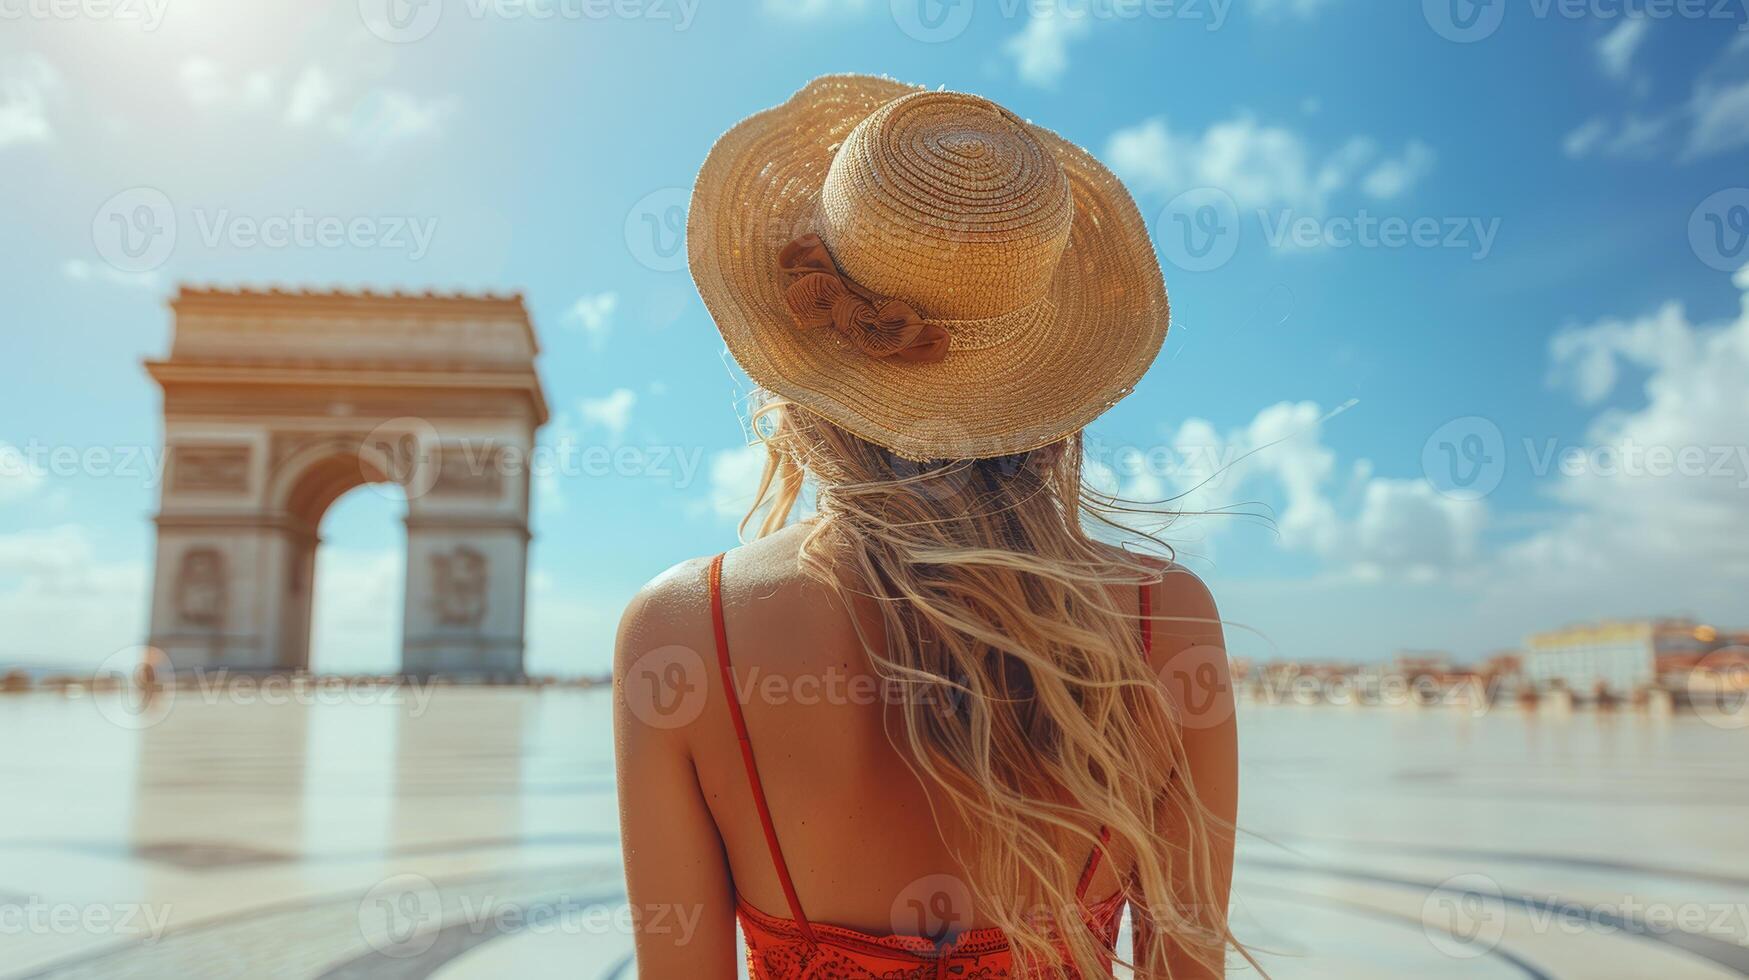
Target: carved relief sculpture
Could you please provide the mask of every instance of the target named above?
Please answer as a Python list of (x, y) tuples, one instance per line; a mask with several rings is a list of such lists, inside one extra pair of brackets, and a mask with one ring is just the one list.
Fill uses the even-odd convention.
[(215, 627), (221, 624), (224, 616), (226, 595), (223, 554), (214, 548), (196, 548), (185, 552), (181, 557), (174, 592), (177, 613), (182, 623), (206, 627)]
[(173, 489), (180, 491), (208, 491), (247, 492), (249, 479), (250, 446), (202, 446), (184, 445), (173, 448)]
[(435, 586), (435, 601), (439, 622), (444, 626), (477, 627), (483, 622), (487, 604), (487, 560), (483, 554), (467, 546), (458, 546), (446, 553), (432, 555)]

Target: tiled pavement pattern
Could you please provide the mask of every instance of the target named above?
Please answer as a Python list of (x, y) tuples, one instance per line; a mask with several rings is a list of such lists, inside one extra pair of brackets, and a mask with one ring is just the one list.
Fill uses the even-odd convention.
[[(42, 693), (0, 698), (0, 977), (524, 978), (632, 976), (617, 855), (606, 692), (440, 689), (428, 703), (237, 704), (182, 697), (160, 723), (141, 729), (118, 726), (91, 702)], [(1243, 707), (1244, 795), (1236, 925), (1276, 977), (1749, 977), (1749, 838), (1741, 830), (1749, 804), (1749, 732), (1714, 729), (1693, 719), (1461, 717), (1444, 712)], [(165, 932), (149, 943), (136, 927), (58, 928), (6, 917), (7, 903), (65, 910), (147, 911), (164, 919)], [(1657, 916), (1673, 910), (1699, 917), (1671, 925)]]

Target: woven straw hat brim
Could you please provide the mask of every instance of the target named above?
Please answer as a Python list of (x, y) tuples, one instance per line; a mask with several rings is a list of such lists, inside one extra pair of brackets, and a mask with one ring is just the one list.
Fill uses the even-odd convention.
[(933, 364), (875, 358), (847, 344), (831, 329), (802, 330), (790, 316), (777, 268), (777, 253), (795, 236), (821, 230), (815, 223), (819, 196), (837, 145), (876, 108), (920, 89), (885, 78), (837, 74), (816, 79), (783, 104), (747, 118), (718, 139), (701, 167), (691, 200), (687, 230), (688, 260), (695, 282), (732, 355), (755, 382), (864, 438), (912, 460), (982, 458), (1038, 448), (1076, 433), (1130, 392), (1156, 356), (1168, 331), (1169, 311), (1165, 286), (1145, 223), (1121, 182), (1086, 151), (1035, 125), (1028, 129), (1056, 158), (1067, 175), (1075, 207), (1069, 242), (1043, 302), (1017, 315), (1012, 338), (984, 349), (955, 349)]

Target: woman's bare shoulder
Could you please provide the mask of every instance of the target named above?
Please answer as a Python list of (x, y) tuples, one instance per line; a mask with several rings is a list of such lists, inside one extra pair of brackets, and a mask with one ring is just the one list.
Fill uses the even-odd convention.
[[(618, 649), (619, 658), (658, 646), (671, 644), (704, 648), (715, 645), (708, 571), (716, 555), (691, 558), (670, 567), (643, 585), (626, 606), (620, 621)], [(724, 557), (722, 592), (726, 618), (737, 620), (759, 614), (772, 605), (789, 605), (805, 597), (809, 584), (800, 572), (798, 554), (803, 528), (789, 528), (730, 550)]]

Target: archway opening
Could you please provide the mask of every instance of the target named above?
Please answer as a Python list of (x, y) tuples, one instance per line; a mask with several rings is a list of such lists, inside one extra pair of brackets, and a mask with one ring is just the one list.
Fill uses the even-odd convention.
[(313, 598), (308, 669), (313, 673), (331, 675), (369, 675), (398, 673), (401, 669), (404, 610), (407, 503), (403, 491), (391, 482), (356, 486), (340, 494), (319, 518), (319, 542), (312, 577)]

